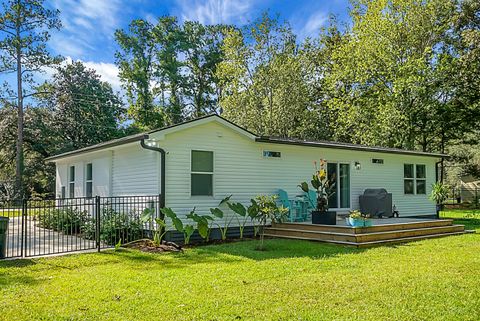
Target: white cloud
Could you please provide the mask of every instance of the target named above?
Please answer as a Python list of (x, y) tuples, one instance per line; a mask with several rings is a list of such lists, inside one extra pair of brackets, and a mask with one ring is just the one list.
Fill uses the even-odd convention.
[(50, 44), (57, 53), (77, 57), (83, 56), (87, 50), (94, 49), (93, 43), (101, 37), (109, 39), (113, 37), (114, 30), (120, 26), (122, 4), (120, 0), (51, 0), (52, 6), (60, 10), (60, 16), (63, 26), (61, 32), (53, 33)]
[(95, 70), (100, 75), (102, 80), (107, 82), (111, 84), (114, 91), (121, 91), (121, 83), (119, 77), (118, 78), (119, 71), (118, 67), (114, 64), (110, 63), (100, 62), (87, 61), (83, 63), (88, 67)]
[(303, 38), (314, 36), (319, 32), (321, 27), (325, 25), (328, 20), (329, 16), (322, 10), (313, 12), (306, 20), (303, 16), (302, 19), (294, 19), (296, 23), (293, 24), (298, 27), (296, 27), (297, 34), (300, 39), (305, 39)]
[(199, 21), (204, 24), (213, 24), (226, 23), (224, 24), (236, 23), (243, 24), (247, 22), (249, 18), (249, 14), (253, 4), (251, 0), (181, 0), (177, 0), (178, 11), (179, 11), (178, 15), (183, 20)]

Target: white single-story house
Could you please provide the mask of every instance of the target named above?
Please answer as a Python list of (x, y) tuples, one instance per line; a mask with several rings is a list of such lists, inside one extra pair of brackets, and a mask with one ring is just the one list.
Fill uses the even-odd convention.
[(314, 170), (313, 161), (323, 159), (327, 161), (329, 174), (335, 173), (337, 178), (337, 193), (330, 201), (330, 207), (340, 213), (359, 208), (359, 196), (368, 188), (384, 188), (392, 194), (393, 202), (401, 217), (435, 215), (435, 204), (428, 199), (432, 184), (436, 181), (436, 168), (445, 155), (441, 154), (352, 144), (267, 137), (261, 137), (217, 115), (210, 115), (172, 126), (103, 143), (48, 158), (56, 165), (56, 195), (60, 198), (102, 196), (163, 195), (163, 204), (180, 214), (187, 213), (195, 206), (199, 213), (206, 213), (227, 195), (233, 194), (232, 199), (246, 204), (258, 194), (274, 194), (280, 188), (294, 198), (300, 191), (298, 184), (303, 181), (309, 181)]

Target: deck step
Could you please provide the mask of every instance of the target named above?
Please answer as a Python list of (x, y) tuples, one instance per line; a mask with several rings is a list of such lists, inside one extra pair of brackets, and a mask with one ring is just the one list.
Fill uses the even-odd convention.
[(450, 223), (447, 225), (443, 225), (431, 224), (434, 226), (420, 227), (422, 225), (404, 225), (408, 223), (397, 224), (408, 228), (400, 229), (396, 228), (382, 231), (362, 230), (357, 233), (353, 233), (345, 229), (331, 229), (324, 225), (313, 225), (315, 229), (310, 228), (312, 225), (305, 224), (301, 225), (297, 224), (276, 224), (265, 231), (265, 236), (327, 242), (332, 243), (348, 245), (353, 245), (359, 247), (371, 246), (383, 244), (403, 242), (420, 239), (462, 234), (466, 233), (465, 229), (463, 225), (454, 225), (449, 222), (442, 222), (442, 224)]
[(402, 243), (418, 241), (428, 239), (438, 238), (443, 237), (461, 235), (468, 233), (464, 231), (462, 232), (457, 232), (428, 235), (400, 238), (385, 240), (359, 243), (355, 242), (340, 241), (330, 240), (322, 240), (307, 238), (276, 235), (271, 235), (266, 233), (265, 236), (280, 238), (291, 239), (303, 240), (314, 241), (318, 241), (335, 244), (349, 246), (354, 246), (360, 248), (365, 248), (386, 245), (398, 244)]
[(315, 231), (319, 230), (331, 232), (347, 233), (352, 234), (357, 234), (377, 232), (401, 230), (420, 228), (449, 226), (453, 225), (453, 219), (442, 219), (440, 220), (424, 220), (416, 222), (393, 223), (389, 223), (367, 227), (353, 227), (342, 225), (319, 225), (308, 223), (278, 223), (273, 225), (274, 228), (280, 228), (297, 229)]

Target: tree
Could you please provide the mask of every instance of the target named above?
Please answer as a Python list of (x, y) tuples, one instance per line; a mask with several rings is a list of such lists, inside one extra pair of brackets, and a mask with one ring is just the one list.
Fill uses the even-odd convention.
[(276, 18), (271, 17), (265, 12), (262, 17), (243, 30), (233, 29), (228, 30), (223, 45), (224, 58), (217, 68), (217, 74), (220, 80), (221, 91), (220, 102), (224, 116), (232, 121), (253, 131), (260, 135), (295, 136), (304, 136), (305, 124), (309, 122), (310, 115), (307, 89), (304, 80), (303, 68), (298, 57), (298, 50), (295, 37), (288, 24), (280, 24)]
[(16, 155), (16, 189), (19, 196), (23, 195), (23, 184), (24, 152), (23, 148), (24, 136), (24, 99), (36, 93), (28, 90), (34, 83), (33, 73), (41, 71), (45, 67), (55, 64), (59, 61), (58, 57), (52, 57), (46, 48), (46, 44), (50, 37), (50, 31), (61, 28), (61, 23), (58, 17), (60, 11), (46, 9), (43, 4), (44, 0), (8, 0), (2, 2), (3, 11), (0, 16), (0, 73), (16, 73), (17, 88), (15, 98), (17, 102), (17, 132)]
[[(51, 122), (40, 132), (53, 131), (47, 136), (61, 137), (61, 142), (55, 144), (55, 153), (73, 150), (117, 138), (122, 135), (120, 125), (124, 118), (124, 111), (121, 100), (113, 91), (109, 83), (101, 81), (100, 76), (92, 69), (88, 69), (82, 62), (74, 62), (58, 68), (51, 81), (42, 85), (40, 90), (45, 93), (39, 96), (39, 102), (51, 115)], [(51, 153), (45, 152), (46, 156)]]
[[(464, 39), (465, 32), (455, 31), (466, 27), (455, 27), (455, 20), (459, 21), (465, 10), (458, 6), (456, 0), (430, 0), (426, 1), (404, 0), (354, 0), (351, 13), (353, 25), (343, 33), (328, 55), (330, 69), (319, 77), (323, 88), (317, 101), (322, 101), (331, 114), (337, 114), (337, 119), (332, 128), (334, 139), (365, 144), (444, 152), (449, 141), (460, 138), (464, 133), (472, 130), (478, 123), (480, 115), (473, 88), (478, 84), (478, 73), (472, 72), (479, 65), (469, 58), (470, 69), (461, 61), (473, 52), (476, 44), (464, 45), (466, 53), (462, 53), (459, 39)], [(471, 9), (468, 18), (464, 19), (470, 28), (473, 20)]]
[(136, 121), (136, 125), (141, 128), (151, 128), (163, 126), (165, 122), (163, 114), (156, 110), (155, 104), (156, 92), (155, 86), (154, 53), (156, 44), (152, 33), (153, 25), (144, 20), (133, 20), (129, 26), (128, 32), (123, 30), (117, 30), (115, 33), (116, 40), (121, 49), (115, 53), (116, 63), (119, 68), (119, 77), (126, 92), (129, 105), (128, 114)]
[(218, 80), (216, 76), (216, 67), (222, 58), (221, 45), (223, 38), (224, 25), (205, 26), (197, 22), (187, 22), (180, 24), (175, 17), (165, 16), (159, 18), (155, 25), (144, 20), (133, 20), (128, 30), (117, 30), (115, 35), (120, 48), (116, 55), (116, 62), (120, 70), (120, 77), (126, 90), (129, 103), (129, 113), (135, 121), (134, 125), (143, 128), (156, 128), (179, 122), (192, 117), (197, 117), (218, 110)]
[(199, 117), (206, 114), (219, 111), (219, 104), (218, 99), (220, 94), (219, 81), (216, 72), (218, 64), (223, 60), (223, 54), (221, 46), (223, 42), (224, 32), (227, 27), (220, 25), (210, 25), (206, 26), (196, 22), (186, 21), (183, 26), (183, 43), (182, 50), (185, 54), (184, 64), (186, 77), (184, 88), (184, 94), (187, 100), (187, 104), (192, 106), (190, 114), (194, 117)]

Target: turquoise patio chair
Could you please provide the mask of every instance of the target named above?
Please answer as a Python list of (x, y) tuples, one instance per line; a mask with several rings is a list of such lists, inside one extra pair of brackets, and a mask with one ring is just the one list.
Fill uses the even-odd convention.
[(305, 195), (306, 199), (305, 200), (307, 203), (306, 209), (307, 213), (306, 212), (307, 219), (311, 219), (311, 212), (316, 209), (317, 194), (315, 191), (311, 190), (309, 190), (308, 194)]
[(280, 203), (283, 207), (288, 209), (288, 219), (290, 222), (301, 221), (303, 220), (301, 216), (302, 216), (300, 212), (301, 208), (296, 200), (291, 200), (288, 198), (288, 194), (285, 190), (281, 189), (280, 188), (277, 192), (279, 198), (278, 199)]

